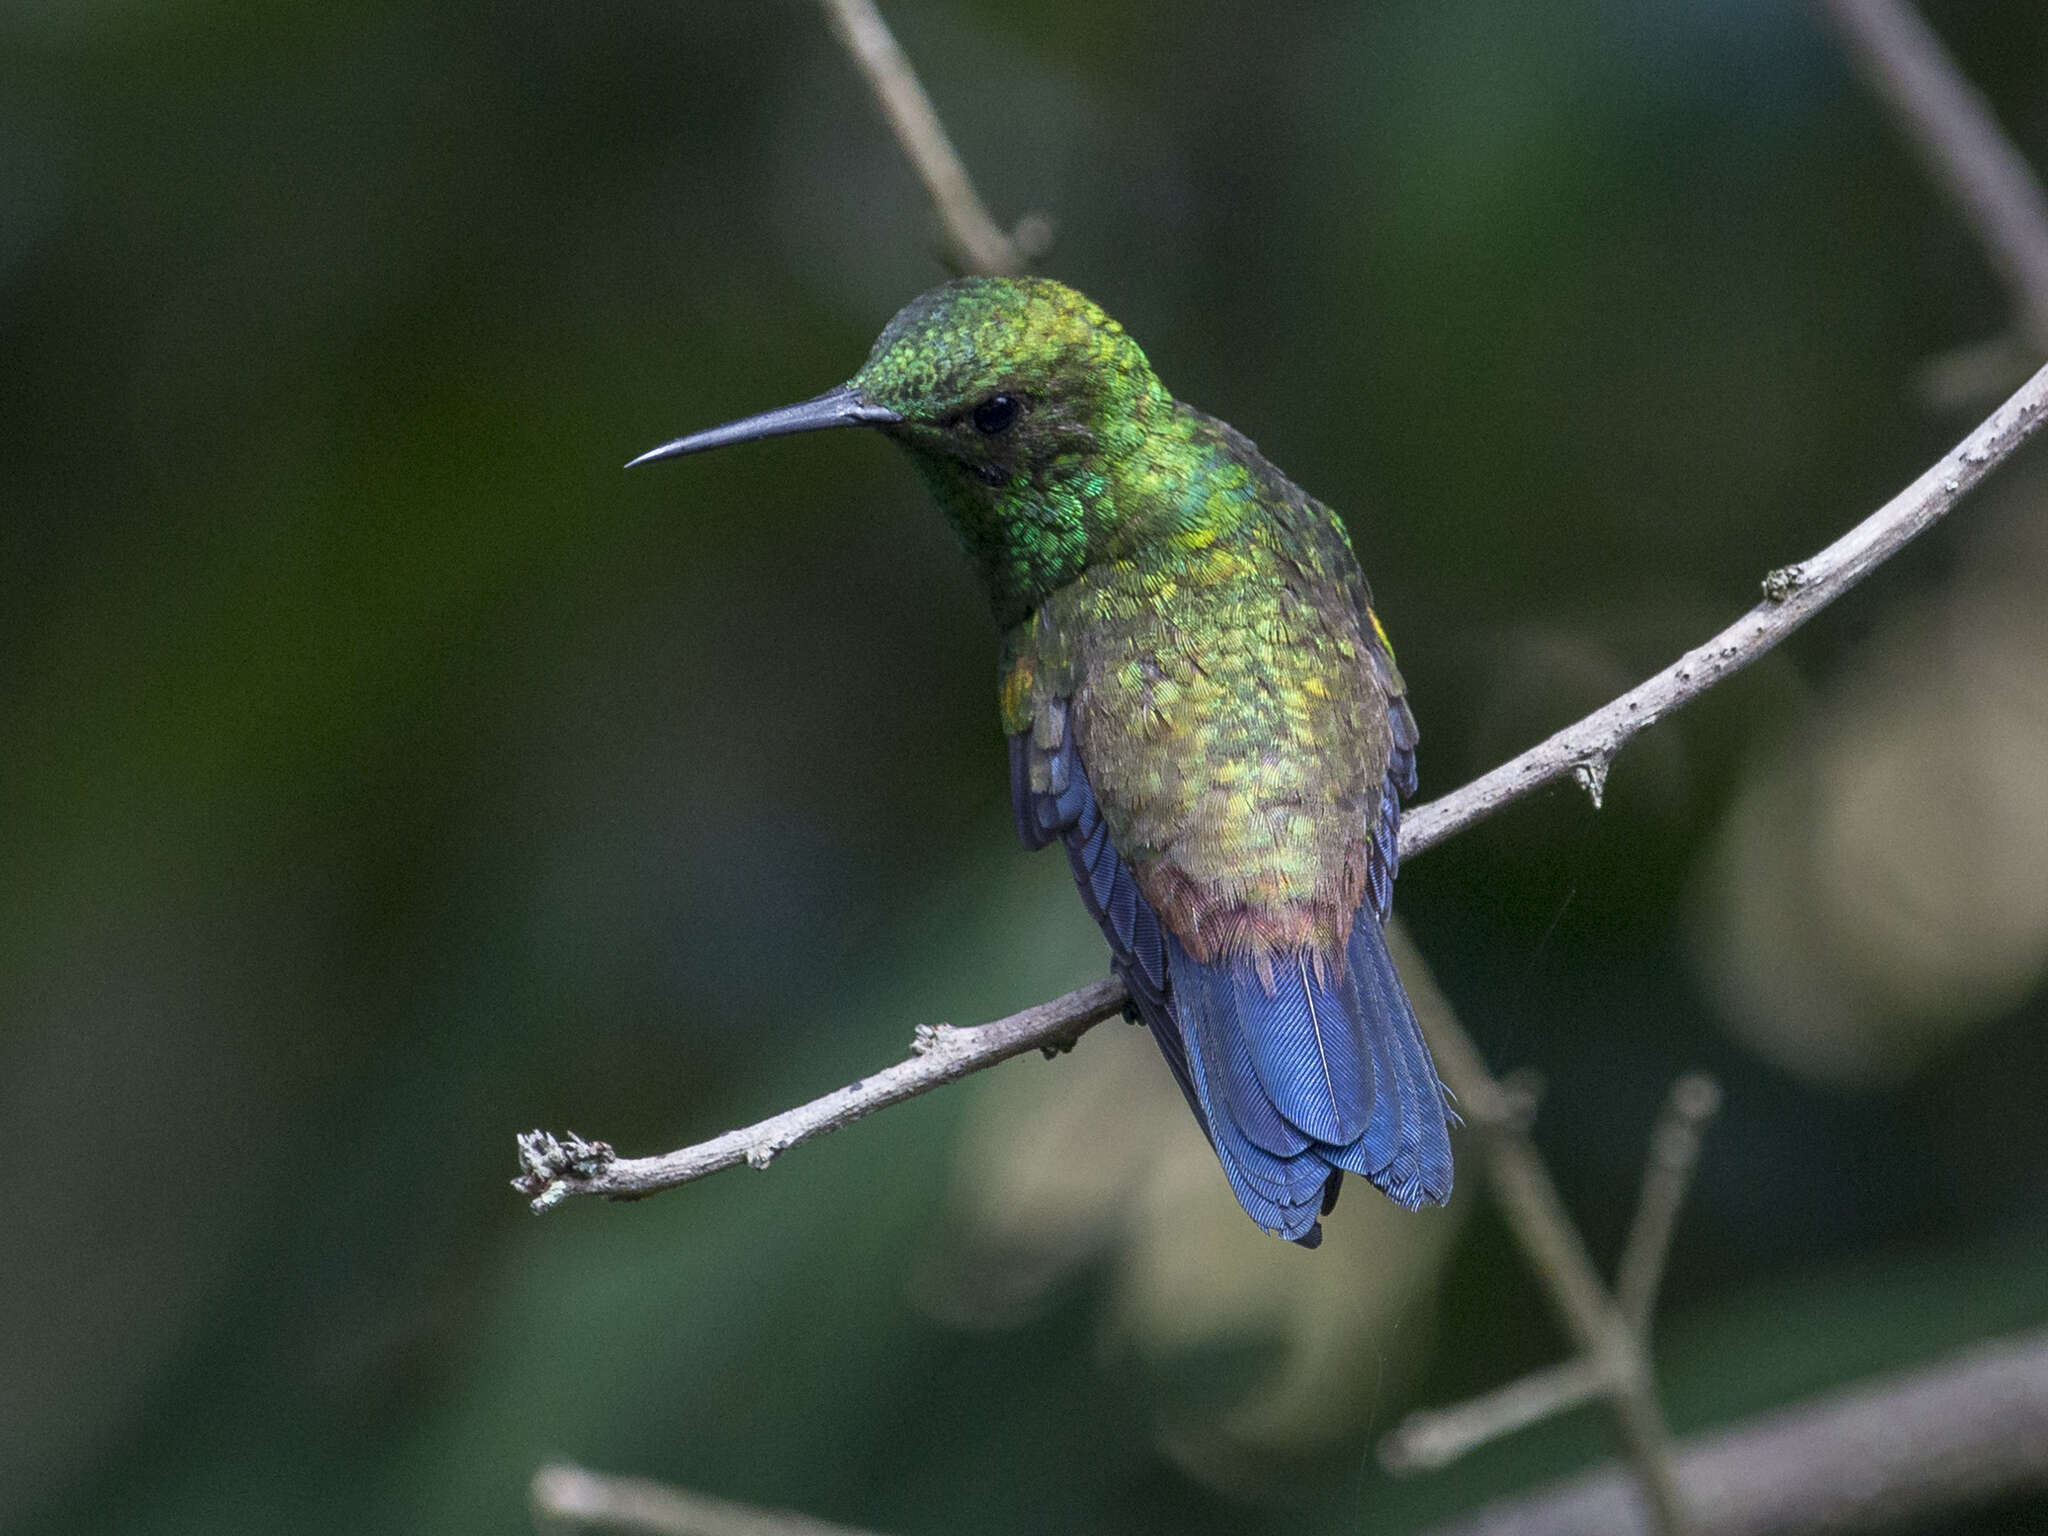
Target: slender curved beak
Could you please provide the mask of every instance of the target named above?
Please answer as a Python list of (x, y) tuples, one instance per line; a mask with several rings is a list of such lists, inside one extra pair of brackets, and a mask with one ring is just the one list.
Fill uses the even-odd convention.
[(891, 424), (904, 419), (897, 413), (870, 402), (850, 384), (840, 386), (802, 403), (777, 408), (673, 440), (630, 460), (626, 468), (723, 446), (801, 432), (848, 426)]

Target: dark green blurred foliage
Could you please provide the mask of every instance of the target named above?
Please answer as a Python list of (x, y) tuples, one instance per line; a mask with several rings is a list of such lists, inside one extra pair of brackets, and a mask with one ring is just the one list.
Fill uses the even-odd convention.
[[(699, 1138), (892, 1060), (920, 1020), (986, 1018), (1098, 975), (1103, 956), (1057, 862), (1010, 845), (986, 614), (906, 466), (874, 442), (829, 434), (628, 478), (616, 466), (654, 441), (841, 380), (895, 305), (941, 276), (920, 194), (810, 4), (118, 5), (17, 0), (0, 19), (0, 1100), (16, 1187), (0, 1257), (0, 1526), (60, 1533), (518, 1529), (525, 1476), (551, 1453), (900, 1532), (1395, 1531), (1600, 1452), (1598, 1421), (1572, 1418), (1415, 1485), (1373, 1471), (1365, 1432), (1543, 1361), (1559, 1347), (1503, 1234), (1480, 1203), (1451, 1248), (1432, 1321), (1392, 1320), (1360, 1421), (1271, 1485), (1188, 1477), (1171, 1426), (1245, 1388), (1245, 1348), (1137, 1364), (1103, 1327), (1112, 1257), (1081, 1261), (1005, 1328), (963, 1330), (919, 1297), (956, 1214), (961, 1117), (1016, 1073), (1087, 1074), (1097, 1042), (904, 1107), (780, 1162), (636, 1206), (529, 1217), (506, 1187), (515, 1129), (567, 1125), (641, 1151)], [(1440, 793), (1629, 683), (1751, 601), (1763, 570), (1808, 553), (1928, 463), (1962, 426), (1914, 402), (1923, 363), (2004, 323), (1984, 264), (1799, 4), (1461, 0), (1311, 7), (897, 3), (889, 11), (996, 209), (1056, 218), (1054, 270), (1126, 321), (1175, 392), (1232, 421), (1352, 522), (1422, 718), (1424, 793)], [(1731, 1091), (1678, 1246), (1660, 1340), (1678, 1426), (1713, 1422), (2048, 1314), (2042, 959), (2017, 920), (1982, 966), (1953, 943), (1935, 875), (1869, 928), (1828, 916), (1819, 853), (1884, 846), (1913, 797), (1837, 797), (1831, 769), (1879, 702), (1921, 700), (1917, 794), (1954, 811), (1908, 872), (2041, 835), (2040, 802), (1961, 764), (2020, 761), (2043, 692), (2019, 583), (1987, 579), (1986, 563), (2041, 558), (2039, 464), (2019, 469), (1797, 642), (1628, 751), (1598, 815), (1565, 790), (1504, 815), (1405, 871), (1400, 907), (1492, 1061), (1545, 1074), (1541, 1138), (1600, 1252), (1619, 1240), (1653, 1110), (1671, 1075), (1704, 1062)], [(1773, 956), (1825, 958), (1885, 1024), (1852, 1071), (1801, 1046), (1781, 973), (1727, 967), (1750, 886), (1805, 924)], [(2025, 0), (1930, 11), (2034, 162), (2048, 165), (2048, 12)], [(1988, 654), (1998, 704), (1947, 707)], [(1908, 976), (1862, 963), (1872, 945), (1933, 958)]]

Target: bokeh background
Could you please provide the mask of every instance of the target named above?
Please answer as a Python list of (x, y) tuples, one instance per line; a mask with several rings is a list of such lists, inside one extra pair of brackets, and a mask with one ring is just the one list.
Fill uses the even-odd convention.
[[(1475, 1178), (1451, 1213), (1409, 1221), (1354, 1190), (1313, 1258), (1251, 1233), (1137, 1032), (1107, 1025), (1053, 1065), (1031, 1057), (786, 1156), (641, 1205), (531, 1214), (507, 1187), (516, 1130), (572, 1127), (642, 1152), (700, 1139), (896, 1060), (919, 1021), (986, 1019), (1101, 975), (1105, 958), (1058, 861), (1011, 840), (987, 614), (906, 462), (861, 434), (827, 434), (621, 475), (648, 445), (842, 380), (895, 306), (945, 275), (924, 201), (814, 5), (431, 0), (282, 7), (194, 0), (11, 0), (0, 19), (0, 1102), (10, 1179), (0, 1258), (0, 1527), (64, 1534), (523, 1530), (525, 1479), (553, 1455), (899, 1533), (1398, 1532), (1605, 1453), (1601, 1422), (1582, 1412), (1414, 1483), (1388, 1479), (1369, 1447), (1409, 1406), (1448, 1402), (1554, 1358), (1561, 1342)], [(1986, 266), (1803, 5), (1787, 0), (1435, 0), (1273, 7), (1166, 0), (897, 0), (886, 8), (999, 214), (1048, 213), (1059, 234), (1047, 266), (1123, 318), (1176, 392), (1231, 420), (1350, 519), (1419, 706), (1424, 794), (1441, 794), (1644, 675), (1751, 603), (1764, 570), (1810, 553), (1933, 460), (1990, 399), (1929, 400), (1928, 363), (2006, 325)], [(1705, 1065), (1729, 1091), (1677, 1243), (1657, 1347), (1675, 1426), (1691, 1430), (2048, 1317), (2048, 464), (2035, 452), (1786, 649), (1629, 748), (1598, 813), (1568, 788), (1503, 814), (1404, 870), (1399, 905), (1440, 984), (1495, 1066), (1542, 1075), (1541, 1145), (1603, 1259), (1624, 1231), (1649, 1125), (1673, 1075)], [(1929, 12), (2035, 164), (2048, 163), (2048, 12), (2034, 0), (1947, 0)], [(2040, 1506), (1986, 1515), (1981, 1531), (2039, 1529)]]

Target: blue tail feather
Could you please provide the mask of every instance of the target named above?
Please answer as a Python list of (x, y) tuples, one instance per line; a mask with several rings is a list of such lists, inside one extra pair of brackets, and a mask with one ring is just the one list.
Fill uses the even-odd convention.
[(1309, 1148), (1313, 1139), (1287, 1120), (1259, 1078), (1251, 1045), (1244, 1030), (1227, 1027), (1239, 1014), (1233, 975), (1226, 969), (1196, 966), (1175, 943), (1172, 949), (1176, 1012), (1193, 1038), (1190, 1053), (1200, 1056), (1220, 1097), (1222, 1114), (1256, 1146), (1283, 1159), (1297, 1156)]
[(1387, 1047), (1383, 1054), (1387, 1069), (1399, 1083), (1400, 1119), (1380, 1172), (1366, 1175), (1396, 1201), (1410, 1208), (1447, 1202), (1452, 1188), (1452, 1156), (1448, 1133), (1449, 1116), (1434, 1063), (1392, 961), (1381, 926), (1362, 915), (1354, 929), (1349, 948), (1350, 967), (1356, 973), (1373, 975), (1372, 992), (1390, 1006), (1385, 1029), (1375, 1034)]
[[(1218, 1065), (1199, 1044), (1190, 1044), (1185, 1056), (1203, 1119), (1227, 1179), (1243, 1208), (1260, 1226), (1296, 1242), (1316, 1236), (1327, 1168), (1308, 1152), (1284, 1158), (1256, 1145), (1232, 1115), (1225, 1099), (1223, 1085), (1211, 1080)], [(1177, 984), (1184, 974), (1179, 965), (1184, 956), (1177, 943), (1172, 945), (1172, 968)], [(1179, 1016), (1189, 1018), (1183, 1003)]]
[(1375, 1084), (1364, 1027), (1366, 1019), (1346, 983), (1333, 976), (1335, 967), (1312, 967), (1304, 954), (1273, 958), (1271, 992), (1249, 965), (1232, 965), (1228, 971), (1234, 1009), (1266, 1097), (1286, 1120), (1317, 1141), (1340, 1147), (1355, 1141), (1365, 1130), (1375, 1099)]
[(1333, 1169), (1358, 1173), (1408, 1209), (1449, 1199), (1451, 1162), (1446, 1113), (1432, 1060), (1390, 958), (1377, 917), (1362, 909), (1347, 948), (1345, 974), (1324, 987), (1307, 964), (1277, 964), (1270, 995), (1247, 963), (1200, 964), (1172, 939), (1167, 945), (1173, 1009), (1204, 1118), (1240, 1202), (1261, 1225), (1292, 1237), (1312, 1224), (1312, 1209)]

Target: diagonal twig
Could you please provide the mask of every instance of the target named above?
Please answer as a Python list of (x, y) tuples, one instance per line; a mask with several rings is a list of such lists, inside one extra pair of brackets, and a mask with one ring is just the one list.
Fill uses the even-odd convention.
[(656, 1157), (619, 1159), (605, 1143), (586, 1142), (571, 1134), (565, 1143), (538, 1129), (518, 1138), (523, 1174), (513, 1182), (540, 1212), (573, 1194), (596, 1194), (616, 1199), (641, 1197), (743, 1164), (762, 1170), (783, 1150), (1031, 1049), (1057, 1050), (1094, 1025), (1122, 1012), (1128, 999), (1122, 984), (1107, 979), (988, 1024), (960, 1030), (945, 1024), (918, 1027), (909, 1058), (794, 1109), (704, 1143)]
[(1031, 253), (995, 222), (982, 201), (913, 68), (872, 0), (821, 0), (834, 31), (867, 80), (903, 154), (927, 190), (956, 259), (965, 271), (993, 275), (1022, 272)]
[(1690, 650), (1647, 681), (1531, 749), (1441, 799), (1404, 813), (1400, 847), (1406, 859), (1536, 789), (1571, 775), (1598, 804), (1612, 760), (1635, 735), (1761, 657), (1945, 515), (1957, 501), (2034, 434), (2048, 400), (2048, 368), (2037, 373), (1956, 446), (1887, 503), (1807, 561), (1773, 570), (1764, 579), (1765, 600), (1705, 643)]
[(2000, 128), (1987, 101), (1960, 70), (1935, 33), (1908, 0), (1818, 0), (1868, 86), (1886, 107), (1976, 237), (2018, 308), (2022, 325), (2038, 348), (2048, 348), (2048, 196), (2031, 167)]
[(1606, 1385), (1598, 1369), (1584, 1358), (1576, 1358), (1529, 1373), (1494, 1390), (1448, 1408), (1412, 1412), (1381, 1441), (1378, 1452), (1381, 1463), (1391, 1472), (1404, 1475), (1441, 1470), (1483, 1445), (1589, 1403), (1602, 1395)]
[(1635, 1215), (1618, 1264), (1615, 1288), (1617, 1302), (1639, 1336), (1646, 1338), (1678, 1214), (1696, 1170), (1705, 1128), (1720, 1108), (1723, 1093), (1712, 1077), (1690, 1072), (1676, 1081), (1654, 1128)]

